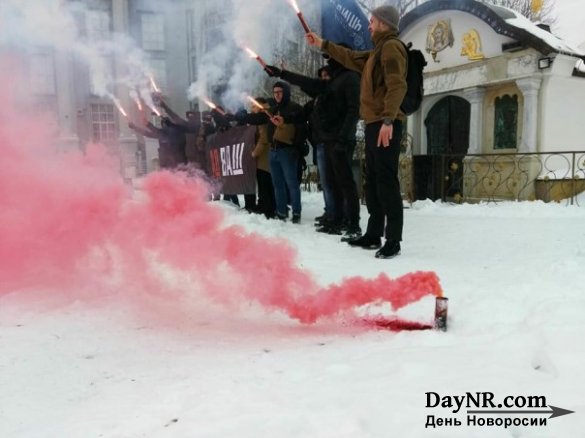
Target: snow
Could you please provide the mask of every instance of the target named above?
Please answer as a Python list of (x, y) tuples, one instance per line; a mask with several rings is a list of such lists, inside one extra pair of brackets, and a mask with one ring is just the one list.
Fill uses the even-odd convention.
[(506, 19), (507, 23), (517, 28), (523, 29), (537, 37), (559, 52), (570, 56), (585, 57), (585, 52), (571, 45), (555, 35), (539, 27), (528, 19), (515, 11), (508, 10), (516, 16), (515, 18)]
[[(263, 219), (218, 203), (228, 213), (227, 222), (270, 237), (286, 238), (298, 251), (298, 264), (313, 272), (320, 283), (327, 284), (355, 274), (371, 278), (382, 272), (394, 277), (418, 270), (436, 271), (450, 303), (449, 331), (391, 332), (328, 322), (305, 326), (278, 314), (268, 314), (256, 306), (243, 304), (239, 310), (213, 308), (202, 299), (190, 321), (166, 327), (151, 319), (142, 320), (114, 299), (97, 305), (79, 300), (48, 302), (39, 291), (0, 296), (0, 437), (236, 437), (241, 438), (280, 437), (354, 438), (359, 437), (585, 437), (583, 362), (585, 358), (585, 299), (582, 274), (585, 261), (585, 208), (536, 202), (465, 205), (418, 202), (405, 211), (405, 232), (402, 255), (392, 260), (376, 260), (371, 252), (350, 248), (336, 237), (313, 232), (312, 218), (322, 212), (320, 194), (304, 193), (303, 223), (299, 226)], [(456, 414), (445, 408), (425, 408), (427, 391), (459, 396), (467, 392), (492, 391), (497, 397), (543, 395), (551, 405), (573, 410), (577, 413), (549, 420), (546, 427), (466, 427), (464, 409)], [(427, 322), (432, 316), (435, 301), (429, 297), (401, 311), (403, 316)], [(463, 427), (425, 428), (427, 415), (459, 418)], [(362, 227), (368, 217), (363, 207)]]

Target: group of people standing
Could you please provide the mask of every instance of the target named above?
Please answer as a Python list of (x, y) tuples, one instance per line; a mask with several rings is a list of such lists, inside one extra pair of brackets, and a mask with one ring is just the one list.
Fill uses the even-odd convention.
[[(324, 40), (314, 33), (306, 34), (307, 44), (321, 49), (327, 62), (318, 72), (318, 77), (308, 77), (270, 65), (265, 68), (266, 74), (279, 79), (273, 85), (271, 99), (256, 99), (264, 108), (253, 107), (251, 112), (240, 111), (233, 115), (213, 112), (215, 124), (202, 123), (190, 113), (184, 121), (162, 103), (168, 115), (162, 128), (130, 126), (143, 135), (154, 138), (164, 137), (170, 144), (168, 156), (161, 156), (161, 167), (171, 167), (187, 161), (183, 140), (187, 134), (203, 138), (215, 129), (226, 129), (233, 123), (256, 126), (256, 141), (252, 154), (257, 164), (258, 199), (253, 194), (245, 196), (247, 209), (283, 220), (288, 220), (290, 206), (292, 223), (300, 224), (302, 209), (299, 172), (306, 138), (310, 140), (315, 152), (324, 199), (324, 214), (316, 218), (317, 231), (342, 236), (341, 240), (354, 247), (375, 250), (377, 258), (391, 258), (400, 255), (403, 225), (403, 209), (398, 176), (398, 167), (404, 114), (400, 107), (407, 90), (407, 50), (398, 38), (399, 13), (393, 6), (381, 6), (372, 11), (369, 28), (374, 46), (372, 51), (353, 51), (348, 46)], [(352, 169), (352, 159), (356, 143), (356, 130), (359, 118), (365, 121), (365, 194), (369, 216), (366, 232), (362, 234), (360, 223), (360, 206), (357, 186)], [(290, 84), (297, 86), (312, 99), (302, 106), (292, 101)]]

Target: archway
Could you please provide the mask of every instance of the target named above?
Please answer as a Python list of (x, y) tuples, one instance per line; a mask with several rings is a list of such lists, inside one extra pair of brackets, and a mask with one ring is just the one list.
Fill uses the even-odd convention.
[(416, 199), (439, 199), (456, 198), (462, 194), (463, 165), (462, 160), (469, 148), (470, 123), (470, 102), (460, 97), (451, 95), (443, 98), (436, 102), (428, 113), (425, 122), (427, 138), (427, 155), (416, 157), (414, 161), (415, 195)]

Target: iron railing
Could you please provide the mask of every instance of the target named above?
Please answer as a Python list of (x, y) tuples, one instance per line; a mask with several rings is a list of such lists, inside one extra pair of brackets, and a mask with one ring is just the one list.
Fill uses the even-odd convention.
[[(410, 202), (426, 199), (460, 203), (540, 200), (546, 202), (557, 202), (569, 205), (585, 204), (585, 151), (544, 152), (532, 153), (470, 154), (440, 154), (412, 155), (411, 138), (404, 136), (399, 169), (399, 176), (403, 198)], [(354, 165), (363, 202), (364, 168), (365, 167), (363, 141), (358, 141), (354, 157)], [(304, 189), (309, 191), (318, 189), (318, 175), (315, 167), (310, 166), (309, 170), (304, 175)]]
[(420, 155), (402, 154), (400, 165), (400, 178), (404, 199), (411, 201), (422, 199), (440, 200), (450, 202), (486, 202), (540, 200), (546, 202), (558, 202), (572, 205), (579, 204), (580, 194), (585, 191), (585, 151), (487, 154), (446, 154)]

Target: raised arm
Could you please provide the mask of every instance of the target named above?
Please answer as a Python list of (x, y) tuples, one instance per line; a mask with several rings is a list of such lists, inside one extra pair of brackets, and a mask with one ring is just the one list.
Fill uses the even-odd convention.
[(176, 113), (172, 110), (164, 100), (160, 99), (160, 105), (165, 111), (174, 125), (184, 127), (189, 125), (188, 121), (182, 118)]
[(275, 66), (267, 65), (265, 70), (270, 77), (279, 77), (293, 85), (299, 86), (303, 92), (310, 96), (312, 98), (314, 98), (324, 91), (324, 90), (327, 85), (327, 81), (317, 78), (313, 78), (279, 68)]
[(356, 71), (361, 74), (369, 57), (372, 52), (370, 51), (355, 51), (338, 45), (326, 40), (324, 40), (315, 33), (311, 32), (305, 35), (307, 43), (312, 46), (319, 48), (348, 69)]
[(149, 123), (145, 126), (137, 126), (131, 121), (128, 126), (131, 129), (143, 136), (148, 138), (159, 139), (162, 137), (162, 132), (151, 124)]

